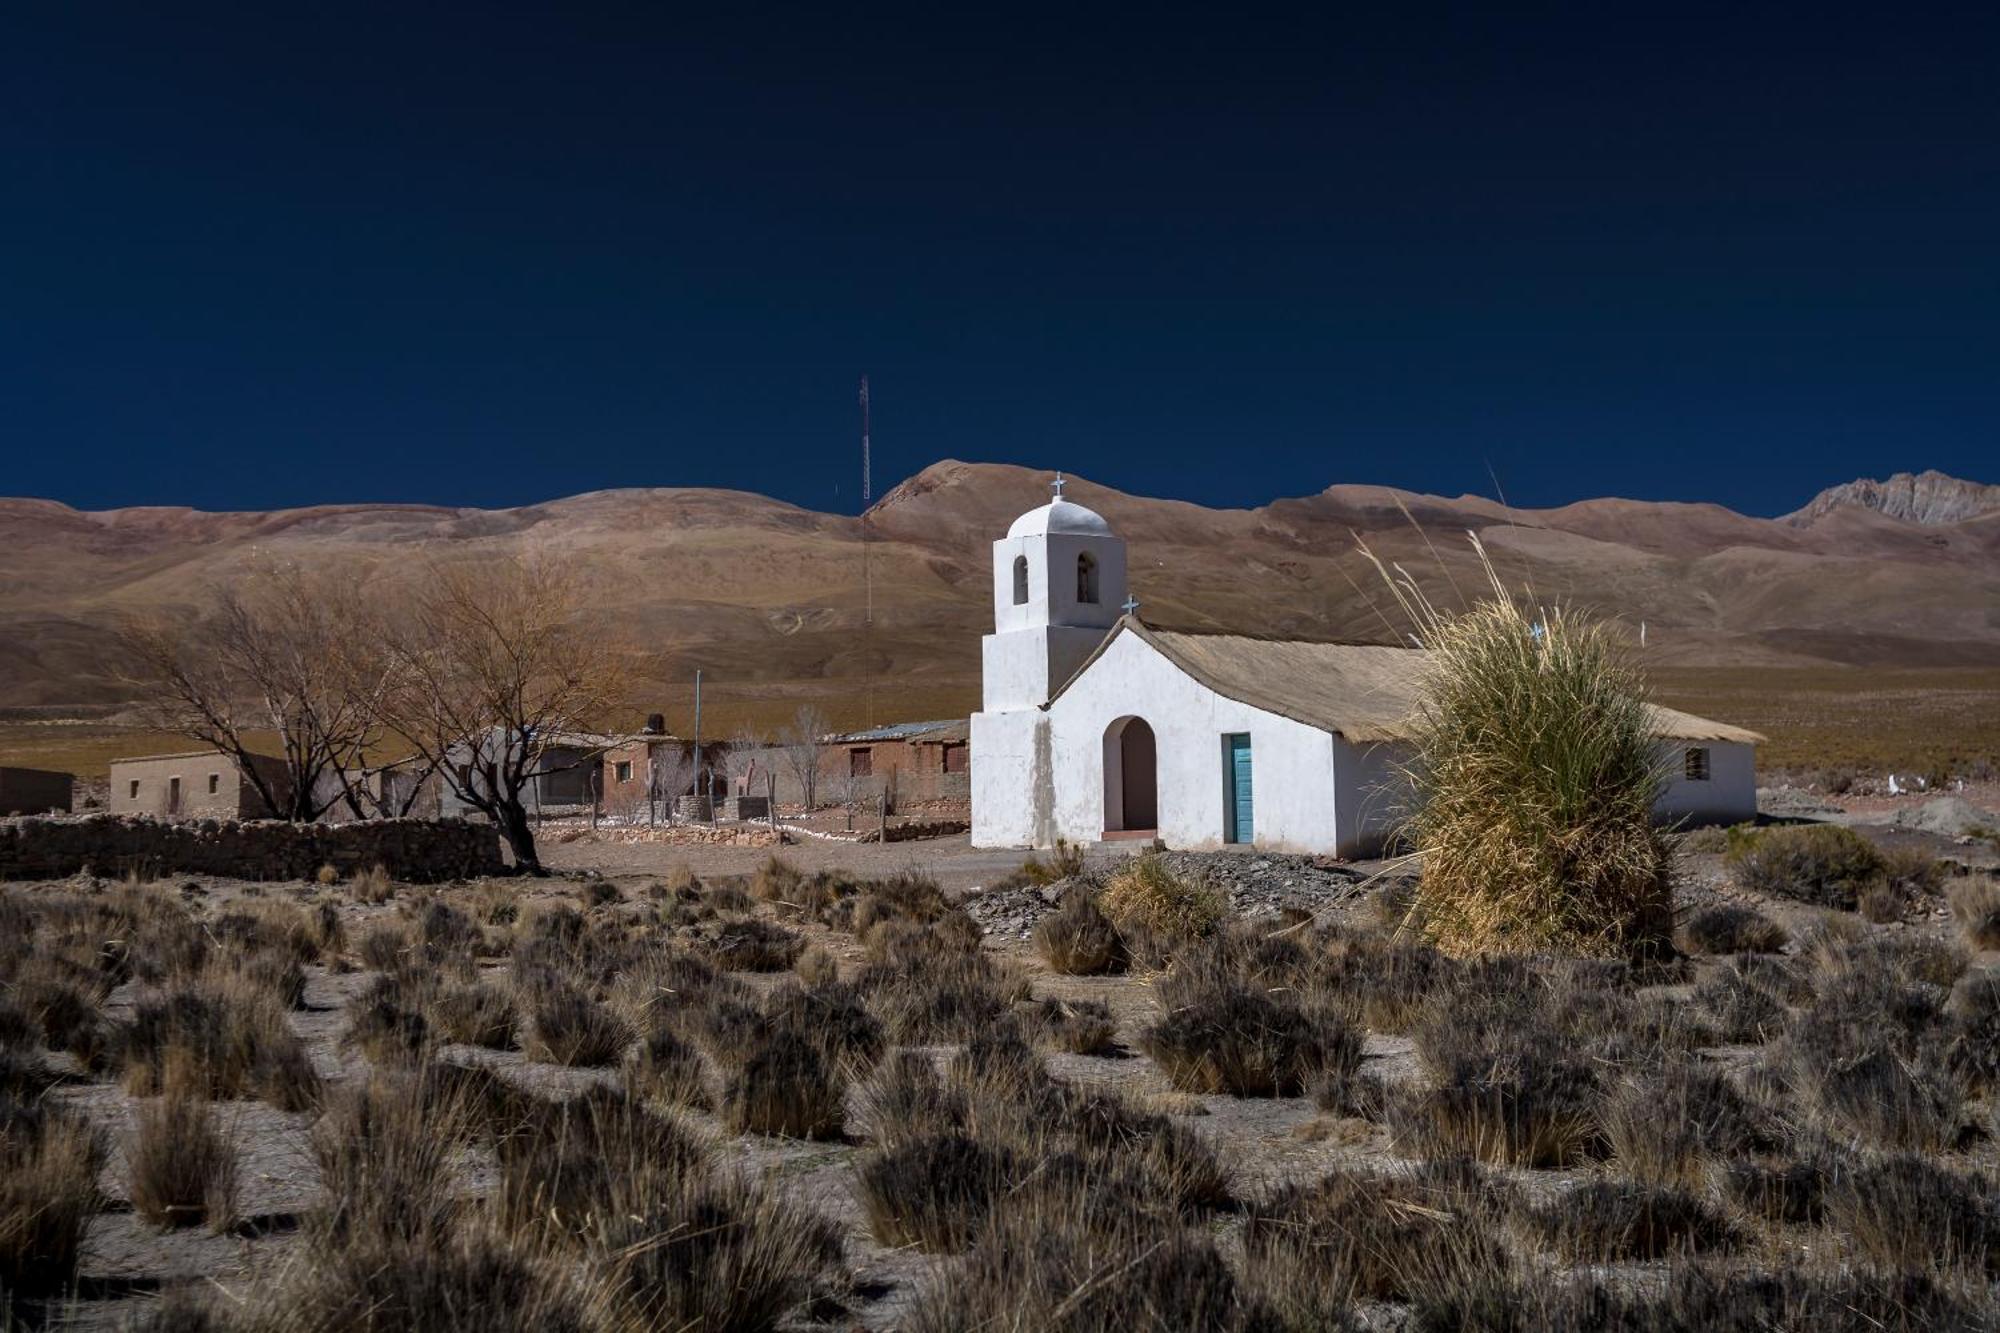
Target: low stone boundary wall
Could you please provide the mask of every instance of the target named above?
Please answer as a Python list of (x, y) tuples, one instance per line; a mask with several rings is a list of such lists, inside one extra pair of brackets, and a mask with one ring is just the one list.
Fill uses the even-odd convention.
[(870, 842), (879, 841), (896, 842), (922, 840), (951, 836), (969, 831), (970, 823), (964, 820), (935, 820), (890, 825), (885, 829), (866, 832), (860, 840)]
[(203, 874), (252, 880), (310, 879), (327, 864), (346, 876), (380, 865), (394, 880), (430, 882), (507, 873), (498, 833), (492, 826), (452, 820), (398, 819), (327, 824), (297, 824), (280, 821), (163, 821), (141, 816), (103, 814), (65, 818), (0, 819), (0, 879), (60, 878), (86, 870), (106, 876), (133, 870), (156, 874)]

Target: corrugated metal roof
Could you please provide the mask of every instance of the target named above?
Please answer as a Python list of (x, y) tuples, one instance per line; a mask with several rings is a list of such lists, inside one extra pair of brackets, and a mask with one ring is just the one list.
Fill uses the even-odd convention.
[(966, 739), (969, 734), (969, 721), (965, 719), (938, 720), (889, 724), (857, 731), (829, 735), (822, 740), (825, 744), (843, 744), (920, 740), (941, 742)]
[[(1086, 672), (1120, 634), (1131, 632), (1183, 671), (1220, 695), (1337, 734), (1356, 743), (1405, 741), (1413, 735), (1411, 720), (1421, 696), (1421, 674), (1428, 656), (1420, 650), (1387, 646), (1262, 639), (1229, 634), (1201, 634), (1151, 629), (1128, 615), (1050, 700), (1051, 704)], [(1760, 743), (1765, 739), (1755, 732), (1651, 704), (1656, 734), (1665, 739)]]

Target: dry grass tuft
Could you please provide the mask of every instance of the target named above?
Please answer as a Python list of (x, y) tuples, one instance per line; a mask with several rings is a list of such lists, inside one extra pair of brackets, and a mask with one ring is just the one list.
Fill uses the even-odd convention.
[(633, 1039), (632, 1030), (622, 1019), (578, 989), (558, 982), (542, 989), (526, 1001), (526, 1021), (522, 1044), (528, 1059), (575, 1067), (597, 1067), (615, 1063)]
[(1033, 933), (1033, 945), (1053, 970), (1066, 975), (1098, 975), (1123, 971), (1128, 961), (1124, 938), (1087, 893), (1073, 892), (1064, 898), (1057, 912), (1043, 919)]
[(1208, 1093), (1224, 1092), (1239, 1096), (1300, 1096), (1328, 1071), (1352, 1069), (1360, 1060), (1360, 1038), (1334, 1017), (1308, 1015), (1288, 999), (1238, 986), (1205, 988), (1175, 1005), (1139, 1034), (1138, 1044), (1152, 1057), (1177, 1090)]
[(307, 1054), (277, 1003), (264, 993), (239, 986), (201, 984), (139, 998), (131, 1025), (122, 1031), (121, 1063), (126, 1090), (143, 1097), (179, 1089), (216, 1100), (253, 1095), (286, 1112), (305, 1110), (317, 1100), (322, 1086)]
[(1639, 673), (1623, 657), (1607, 624), (1558, 608), (1526, 614), (1488, 568), (1494, 596), (1461, 613), (1442, 612), (1405, 579), (1391, 584), (1430, 654), (1408, 772), (1413, 796), (1402, 839), (1423, 857), (1414, 916), (1428, 936), (1451, 954), (1559, 949), (1591, 954), (1619, 954), (1660, 948), (1672, 931), (1671, 842), (1653, 825), (1652, 808), (1664, 777)]
[(1655, 1259), (1670, 1255), (1725, 1249), (1735, 1245), (1738, 1236), (1726, 1220), (1695, 1195), (1678, 1188), (1599, 1180), (1570, 1189), (1546, 1205), (1524, 1209), (1517, 1215), (1526, 1231), (1569, 1261), (1594, 1263)]
[(515, 1047), (516, 1013), (512, 997), (498, 986), (483, 982), (461, 983), (446, 982), (437, 988), (425, 1011), (430, 1022), (449, 1041), (498, 1050), (509, 1050)]
[(718, 1114), (732, 1133), (751, 1133), (809, 1139), (838, 1139), (844, 1130), (845, 1081), (807, 1038), (782, 1029), (769, 1037), (724, 1079)]
[(1355, 1298), (1404, 1301), (1437, 1289), (1504, 1280), (1512, 1266), (1494, 1225), (1494, 1188), (1473, 1170), (1424, 1168), (1413, 1174), (1376, 1177), (1338, 1172), (1314, 1184), (1286, 1186), (1266, 1201), (1247, 1206), (1243, 1234), (1246, 1276), (1273, 1299), (1291, 1328), (1338, 1328)]
[(2000, 1273), (2000, 1199), (1989, 1182), (1914, 1155), (1898, 1155), (1836, 1173), (1824, 1202), (1829, 1223), (1852, 1236), (1867, 1259), (1887, 1271), (1934, 1273), (1955, 1269), (1970, 1269), (1990, 1277)]
[(29, 1105), (0, 1096), (0, 1295), (29, 1298), (56, 1295), (74, 1282), (87, 1226), (100, 1205), (97, 1181), (103, 1158), (102, 1148), (89, 1126), (79, 1117), (46, 1105)]
[(138, 1214), (158, 1227), (169, 1228), (207, 1224), (212, 1230), (225, 1231), (235, 1220), (237, 1165), (234, 1147), (218, 1125), (212, 1107), (194, 1097), (173, 1092), (138, 1107), (136, 1129), (126, 1145), (130, 1199)]
[(1779, 953), (1789, 941), (1789, 934), (1777, 923), (1754, 909), (1731, 905), (1722, 905), (1699, 910), (1683, 922), (1677, 934), (1677, 942), (1682, 949), (1691, 954), (1720, 955), (1744, 953)]
[(1158, 854), (1148, 852), (1130, 860), (1111, 875), (1097, 898), (1096, 907), (1121, 928), (1135, 928), (1169, 943), (1206, 938), (1217, 930), (1227, 909), (1223, 895), (1209, 884), (1177, 875)]
[(1988, 876), (1965, 876), (1953, 884), (1948, 894), (1950, 909), (1967, 947), (1981, 951), (2000, 950), (2000, 882)]

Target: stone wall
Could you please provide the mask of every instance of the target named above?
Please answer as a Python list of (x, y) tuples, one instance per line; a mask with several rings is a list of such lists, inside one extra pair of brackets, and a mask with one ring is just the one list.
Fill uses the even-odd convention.
[(499, 837), (495, 828), (452, 820), (387, 820), (329, 824), (209, 820), (167, 822), (141, 816), (105, 814), (65, 818), (0, 819), (0, 879), (60, 878), (86, 870), (105, 876), (133, 870), (156, 874), (203, 874), (254, 880), (306, 879), (328, 864), (345, 876), (381, 865), (394, 880), (428, 882), (506, 873)]

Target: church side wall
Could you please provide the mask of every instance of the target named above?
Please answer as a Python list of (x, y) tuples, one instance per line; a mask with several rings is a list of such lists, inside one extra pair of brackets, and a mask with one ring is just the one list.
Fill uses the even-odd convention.
[[(1662, 743), (1662, 760), (1670, 779), (1655, 806), (1656, 814), (1663, 822), (1732, 823), (1754, 819), (1756, 812), (1754, 745), (1717, 741), (1673, 741)], [(1686, 780), (1686, 751), (1690, 748), (1706, 748), (1709, 759), (1709, 778), (1705, 781)]]
[(1338, 853), (1345, 856), (1369, 856), (1378, 854), (1407, 812), (1408, 785), (1400, 769), (1409, 761), (1409, 747), (1390, 743), (1354, 743), (1338, 737), (1334, 741), (1335, 765), (1339, 790)]
[[(1075, 841), (1095, 842), (1105, 831), (1104, 736), (1110, 724), (1124, 717), (1142, 717), (1154, 731), (1156, 741), (1158, 830), (1170, 847), (1199, 850), (1223, 845), (1225, 788), (1223, 736), (1248, 732), (1252, 743), (1254, 845), (1273, 850), (1333, 852), (1336, 842), (1334, 739), (1325, 732), (1223, 697), (1196, 682), (1134, 635), (1123, 635), (1049, 707), (1055, 831)], [(975, 785), (983, 783), (976, 770), (986, 760), (974, 744)]]

